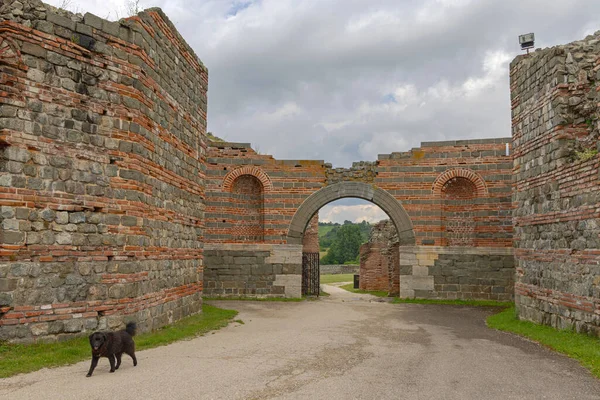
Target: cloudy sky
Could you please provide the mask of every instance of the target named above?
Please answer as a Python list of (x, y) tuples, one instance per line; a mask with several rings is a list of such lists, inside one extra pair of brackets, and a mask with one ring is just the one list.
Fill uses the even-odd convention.
[[(517, 38), (520, 33), (536, 32), (536, 47), (547, 47), (579, 39), (600, 29), (600, 1), (596, 0), (143, 0), (138, 3), (142, 9), (157, 6), (163, 9), (209, 70), (208, 117), (209, 131), (229, 141), (250, 142), (257, 151), (282, 159), (320, 159), (339, 167), (349, 167), (353, 161), (377, 159), (377, 155), (418, 147), (421, 141), (510, 136), (510, 113), (508, 64), (520, 51)], [(116, 19), (127, 15), (127, 0), (70, 0), (68, 9)], [(361, 213), (371, 218), (372, 208), (353, 208), (347, 199), (337, 211), (331, 205), (320, 212), (323, 218), (360, 220)], [(55, 6), (68, 0), (46, 0)]]

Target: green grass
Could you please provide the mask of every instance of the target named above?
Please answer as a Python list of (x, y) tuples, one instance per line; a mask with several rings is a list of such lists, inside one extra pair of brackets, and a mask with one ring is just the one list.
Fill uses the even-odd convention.
[(393, 304), (411, 303), (412, 304), (436, 304), (449, 305), (468, 306), (491, 307), (510, 307), (512, 304), (512, 302), (507, 302), (491, 300), (474, 300), (452, 299), (423, 299), (401, 298), (397, 298), (392, 301)]
[[(20, 344), (0, 344), (0, 379), (21, 373), (31, 372), (47, 367), (54, 367), (76, 363), (90, 358), (90, 346), (87, 336), (58, 343), (42, 343), (26, 345)], [(208, 305), (203, 305), (201, 314), (188, 317), (170, 326), (165, 327), (156, 331), (140, 335), (135, 337), (136, 345), (136, 351), (165, 345), (183, 339), (191, 338), (226, 326), (237, 315), (237, 311), (222, 309)]]
[(345, 282), (352, 282), (354, 278), (353, 279), (354, 274), (324, 274), (320, 275), (320, 283), (323, 284), (327, 284)]
[(253, 301), (274, 302), (298, 302), (303, 301), (303, 298), (294, 298), (274, 297), (270, 297), (262, 298), (246, 296), (235, 296), (233, 297), (203, 297), (203, 300), (208, 301), (223, 301), (227, 300), (240, 301)]
[(358, 289), (354, 289), (353, 287), (353, 283), (343, 285), (339, 287), (343, 289), (353, 293), (364, 294), (368, 294), (373, 295), (379, 297), (388, 297), (388, 292), (386, 291), (371, 291)]
[(590, 336), (566, 330), (560, 331), (548, 326), (540, 325), (527, 321), (518, 320), (513, 306), (497, 314), (491, 316), (487, 318), (487, 325), (492, 328), (517, 334), (526, 337), (554, 350), (579, 361), (581, 365), (590, 370), (593, 375), (600, 379), (600, 338)]

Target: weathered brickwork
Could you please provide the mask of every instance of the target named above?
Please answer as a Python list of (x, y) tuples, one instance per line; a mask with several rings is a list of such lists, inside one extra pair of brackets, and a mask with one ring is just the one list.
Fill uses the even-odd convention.
[(407, 152), (379, 156), (378, 173), (374, 183), (402, 202), (412, 221), (418, 245), (447, 245), (443, 213), (444, 196), (441, 190), (449, 180), (458, 177), (469, 179), (477, 188), (477, 195), (470, 202), (454, 207), (454, 212), (469, 211), (475, 225), (471, 244), (476, 247), (512, 247), (511, 192), (512, 158), (507, 152), (507, 144), (511, 139), (482, 139), (441, 142), (424, 142), (420, 147)]
[(510, 64), (515, 186), (514, 196), (515, 247), (517, 263), (516, 302), (521, 318), (561, 328), (574, 328), (578, 331), (600, 334), (600, 200), (598, 138), (600, 116), (598, 111), (600, 70), (600, 32), (581, 41), (535, 52), (527, 56), (519, 56)]
[(319, 231), (318, 220), (318, 213), (313, 216), (313, 217), (310, 221), (304, 233), (302, 244), (303, 244), (303, 253), (319, 253), (320, 250), (319, 245), (319, 239), (318, 235)]
[(360, 284), (361, 289), (370, 290), (386, 290), (392, 295), (398, 295), (402, 297), (512, 300), (514, 283), (514, 258), (511, 248), (497, 248), (454, 246), (400, 246), (395, 228), (388, 219), (375, 225), (368, 242), (361, 247)]
[(263, 236), (264, 215), (263, 208), (263, 187), (261, 182), (255, 177), (251, 175), (241, 175), (232, 183), (231, 198), (231, 202), (232, 206), (230, 212), (234, 215), (243, 217), (237, 223), (232, 226), (232, 238), (234, 241), (247, 242), (263, 242)]
[(126, 319), (135, 319), (142, 330), (154, 329), (200, 310), (202, 283), (202, 239), (203, 234), (207, 71), (161, 11), (154, 8), (119, 22), (108, 22), (88, 13), (83, 16), (57, 10), (36, 0), (5, 1), (0, 9), (0, 53), (0, 203), (1, 207), (0, 294), (0, 340), (29, 341), (41, 338), (54, 341), (62, 336), (104, 327), (117, 328)]
[(396, 227), (392, 224), (390, 220), (384, 220), (373, 226), (368, 242), (362, 245), (360, 249), (360, 268), (359, 273), (360, 277), (359, 282), (360, 289), (367, 290), (377, 290), (386, 291), (391, 295), (398, 295), (399, 289), (397, 276), (399, 273), (399, 242)]
[[(401, 231), (402, 245), (454, 245), (482, 247), (512, 247), (511, 197), (512, 159), (508, 152), (510, 139), (487, 139), (445, 142), (424, 143), (420, 149), (380, 156), (378, 161), (355, 163), (351, 169), (335, 169), (321, 161), (293, 160), (276, 160), (271, 156), (258, 154), (246, 143), (211, 142), (208, 150), (206, 227), (205, 236), (207, 243), (234, 243), (238, 241), (230, 230), (244, 219), (233, 211), (236, 207), (231, 198), (233, 178), (246, 174), (260, 180), (265, 188), (263, 201), (264, 219), (264, 243), (289, 243), (290, 234), (296, 235), (298, 231), (305, 232), (309, 219), (319, 207), (339, 198), (351, 196), (368, 199), (390, 211), (405, 207), (397, 216)], [(294, 219), (304, 209), (311, 214), (297, 219), (307, 225), (295, 226)], [(397, 293), (399, 285), (395, 277), (396, 283), (392, 285), (392, 293)], [(332, 192), (325, 188), (336, 188)]]
[(470, 207), (473, 201), (477, 196), (477, 190), (474, 183), (469, 179), (462, 177), (454, 177), (447, 181), (444, 185), (441, 190), (443, 200), (442, 211), (442, 223), (443, 243), (450, 246), (472, 246), (474, 243), (474, 234), (476, 229), (476, 225), (473, 211)]

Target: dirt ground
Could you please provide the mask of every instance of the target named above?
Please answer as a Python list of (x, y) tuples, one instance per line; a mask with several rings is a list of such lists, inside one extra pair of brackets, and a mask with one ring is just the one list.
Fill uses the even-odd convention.
[(372, 296), (352, 294), (328, 285), (329, 298), (297, 303), (220, 301), (210, 303), (225, 308), (237, 309), (243, 324), (233, 323), (226, 328), (205, 336), (138, 353), (138, 366), (134, 368), (130, 359), (124, 356), (123, 366), (111, 375), (107, 359), (102, 359), (92, 378), (85, 378), (89, 361), (61, 368), (49, 369), (0, 380), (0, 399), (351, 399), (600, 399), (600, 382), (574, 361), (518, 337), (486, 328), (484, 319), (493, 311), (479, 308), (412, 304), (396, 305), (380, 302)]

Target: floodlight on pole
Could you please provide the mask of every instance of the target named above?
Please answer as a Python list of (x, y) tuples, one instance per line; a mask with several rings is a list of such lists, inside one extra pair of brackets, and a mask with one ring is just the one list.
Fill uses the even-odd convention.
[(535, 38), (534, 33), (527, 33), (529, 34), (524, 34), (519, 36), (519, 41), (522, 50), (527, 50), (527, 54), (529, 54), (529, 49), (533, 48), (534, 46), (534, 42)]

